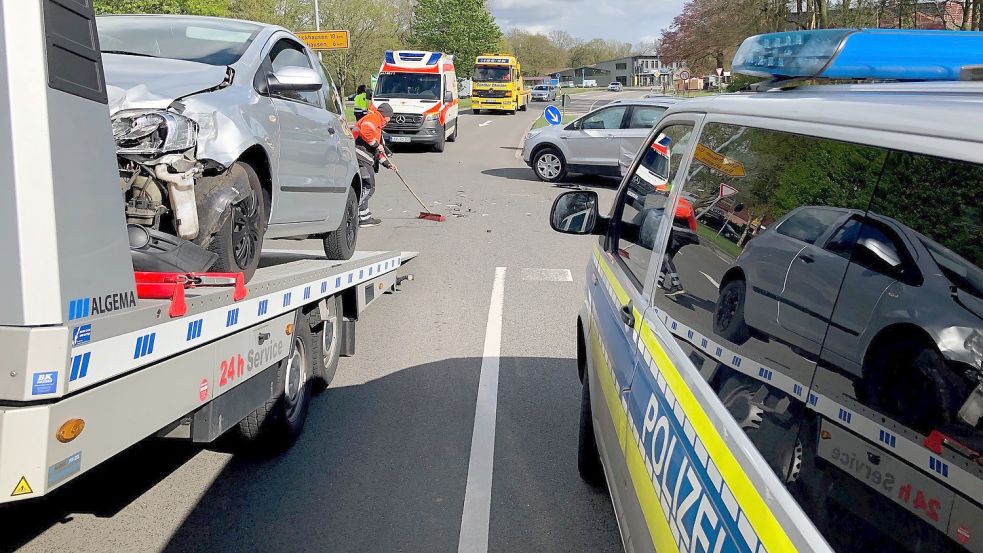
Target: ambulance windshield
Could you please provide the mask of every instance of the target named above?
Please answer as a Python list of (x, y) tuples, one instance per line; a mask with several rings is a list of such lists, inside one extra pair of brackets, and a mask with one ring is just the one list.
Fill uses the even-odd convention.
[(438, 101), (441, 97), (441, 76), (437, 74), (403, 73), (382, 73), (379, 78), (376, 86), (375, 97), (382, 98), (402, 98)]

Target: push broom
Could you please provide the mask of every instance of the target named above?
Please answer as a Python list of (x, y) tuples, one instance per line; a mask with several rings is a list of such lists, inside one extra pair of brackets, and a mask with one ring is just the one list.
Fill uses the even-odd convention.
[(395, 173), (404, 186), (408, 189), (424, 210), (416, 218), (438, 222), (445, 222), (445, 216), (441, 214), (428, 211), (427, 207), (402, 176), (394, 164), (393, 169)]

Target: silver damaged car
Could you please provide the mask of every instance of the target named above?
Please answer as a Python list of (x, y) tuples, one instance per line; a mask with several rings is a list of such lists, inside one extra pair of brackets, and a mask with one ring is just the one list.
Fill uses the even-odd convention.
[(281, 27), (217, 18), (170, 16), (103, 16), (97, 22), (105, 71), (125, 209), (133, 250), (137, 270), (205, 270), (245, 273), (247, 280), (257, 268), (264, 238), (322, 238), (327, 257), (348, 260), (354, 252), (358, 228), (358, 205), (361, 189), (353, 139), (344, 119), (338, 93), (316, 57), (297, 37)]

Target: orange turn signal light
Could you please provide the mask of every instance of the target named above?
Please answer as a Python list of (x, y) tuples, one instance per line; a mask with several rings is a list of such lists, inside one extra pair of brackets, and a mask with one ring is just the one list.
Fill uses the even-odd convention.
[(291, 323), (286, 325), (286, 335), (292, 335), (294, 331), (294, 325), (295, 324)]
[(56, 434), (56, 439), (62, 443), (67, 443), (72, 441), (80, 435), (84, 429), (85, 423), (83, 419), (75, 418), (63, 423)]

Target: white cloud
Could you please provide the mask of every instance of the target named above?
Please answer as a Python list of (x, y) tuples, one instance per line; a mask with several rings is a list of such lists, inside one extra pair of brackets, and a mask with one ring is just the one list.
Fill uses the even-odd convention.
[(649, 41), (659, 36), (662, 29), (668, 27), (672, 20), (681, 10), (685, 0), (585, 0), (489, 0), (488, 4), (503, 30), (514, 28), (546, 33), (551, 30), (564, 30), (581, 39), (602, 38), (634, 43)]

